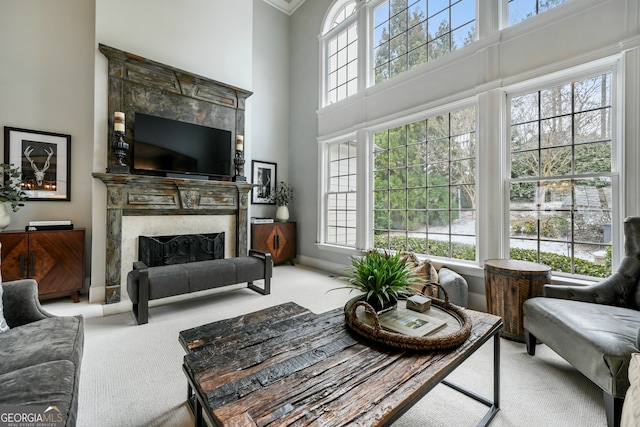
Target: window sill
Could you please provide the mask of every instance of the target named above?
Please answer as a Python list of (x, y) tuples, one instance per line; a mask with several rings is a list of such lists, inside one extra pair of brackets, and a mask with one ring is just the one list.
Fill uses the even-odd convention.
[(353, 247), (342, 246), (324, 243), (315, 243), (318, 249), (327, 251), (338, 254), (344, 254), (352, 256), (356, 256), (361, 255), (363, 251)]

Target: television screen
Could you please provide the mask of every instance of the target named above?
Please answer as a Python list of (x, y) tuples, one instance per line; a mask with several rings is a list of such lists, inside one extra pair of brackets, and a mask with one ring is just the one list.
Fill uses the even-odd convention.
[(195, 175), (203, 175), (215, 178), (227, 178), (231, 176), (232, 153), (232, 135), (231, 131), (213, 128), (149, 115), (136, 112), (134, 123), (133, 166), (134, 172), (148, 172), (181, 173)]

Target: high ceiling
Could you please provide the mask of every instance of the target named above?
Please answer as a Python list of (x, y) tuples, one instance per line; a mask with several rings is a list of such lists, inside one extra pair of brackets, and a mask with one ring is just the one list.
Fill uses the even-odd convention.
[(292, 14), (305, 0), (263, 0), (267, 3), (288, 14)]

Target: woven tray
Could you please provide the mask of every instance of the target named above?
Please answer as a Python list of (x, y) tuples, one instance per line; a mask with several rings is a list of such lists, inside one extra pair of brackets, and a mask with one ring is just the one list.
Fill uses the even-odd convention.
[[(346, 324), (352, 331), (363, 337), (391, 347), (407, 350), (429, 351), (454, 348), (464, 343), (471, 333), (472, 321), (462, 308), (450, 303), (448, 295), (442, 286), (433, 283), (440, 288), (445, 296), (444, 300), (432, 298), (431, 304), (436, 305), (445, 310), (448, 314), (457, 319), (460, 325), (460, 329), (447, 335), (416, 337), (390, 331), (383, 329), (380, 325), (378, 316), (373, 308), (363, 300), (363, 296), (356, 297), (347, 302), (344, 309)], [(373, 326), (367, 324), (358, 319), (356, 312), (358, 306), (364, 306), (373, 316), (374, 322)]]

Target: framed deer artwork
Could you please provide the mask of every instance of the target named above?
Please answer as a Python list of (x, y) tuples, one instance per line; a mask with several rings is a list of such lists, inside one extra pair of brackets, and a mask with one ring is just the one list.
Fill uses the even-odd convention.
[(70, 150), (71, 136), (62, 134), (9, 127), (4, 127), (4, 163), (12, 164), (20, 169), (23, 189), (29, 200), (52, 201), (70, 201)]

